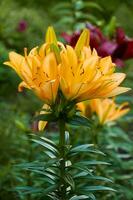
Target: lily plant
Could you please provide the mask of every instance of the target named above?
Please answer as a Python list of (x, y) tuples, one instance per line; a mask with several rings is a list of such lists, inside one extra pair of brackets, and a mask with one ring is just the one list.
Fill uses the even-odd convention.
[[(95, 195), (93, 193), (100, 190), (114, 190), (109, 187), (98, 185), (90, 185), (90, 180), (96, 180), (111, 181), (104, 177), (95, 176), (95, 170), (90, 168), (92, 165), (107, 164), (107, 163), (90, 159), (89, 155), (95, 153), (102, 153), (99, 151), (93, 149), (92, 145), (88, 144), (79, 144), (75, 147), (72, 147), (69, 133), (67, 129), (67, 125), (84, 126), (91, 128), (92, 122), (87, 118), (85, 116), (79, 115), (77, 104), (87, 100), (100, 99), (115, 96), (124, 92), (126, 92), (131, 89), (129, 88), (119, 86), (125, 77), (125, 73), (115, 73), (115, 65), (112, 61), (110, 56), (102, 58), (98, 55), (95, 49), (91, 50), (89, 45), (90, 33), (88, 29), (83, 30), (75, 46), (65, 45), (57, 40), (53, 27), (49, 27), (46, 34), (45, 43), (40, 48), (36, 47), (34, 48), (28, 53), (26, 47), (24, 50), (24, 54), (23, 56), (15, 52), (9, 52), (9, 61), (4, 63), (14, 69), (22, 80), (18, 88), (20, 92), (25, 88), (33, 91), (44, 103), (42, 110), (36, 118), (39, 122), (38, 125), (40, 130), (44, 129), (47, 123), (52, 122), (56, 122), (59, 128), (59, 140), (58, 144), (42, 136), (38, 139), (33, 138), (33, 141), (42, 146), (50, 159), (44, 163), (31, 163), (27, 168), (44, 176), (45, 189), (41, 185), (39, 189), (31, 190), (31, 194), (36, 191), (37, 195), (41, 195), (47, 199), (62, 200), (95, 199)], [(79, 154), (84, 154), (83, 160), (78, 160)], [(100, 114), (100, 120), (104, 121), (102, 117)], [(28, 193), (30, 189), (28, 187)]]

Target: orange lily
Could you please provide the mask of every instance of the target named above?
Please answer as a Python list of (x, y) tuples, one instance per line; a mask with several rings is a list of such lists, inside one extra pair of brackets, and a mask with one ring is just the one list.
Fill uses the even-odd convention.
[(85, 40), (84, 37), (88, 37), (90, 35), (84, 34), (89, 30), (84, 30), (74, 50), (71, 46), (67, 45), (65, 49), (62, 50), (60, 54), (61, 56), (61, 63), (59, 68), (60, 72), (60, 87), (65, 97), (70, 101), (75, 100), (76, 102), (80, 102), (85, 100), (99, 98), (105, 98), (115, 96), (122, 93), (127, 91), (131, 89), (128, 88), (122, 87), (119, 87), (120, 83), (124, 80), (126, 74), (122, 73), (114, 73), (115, 69), (115, 65), (112, 61), (110, 56), (104, 58), (100, 58), (97, 54), (96, 50), (91, 51), (90, 47), (88, 47), (88, 41), (90, 40)]
[(128, 113), (130, 109), (129, 110), (129, 106), (128, 102), (125, 102), (120, 105), (116, 104), (114, 100), (115, 99), (94, 99), (93, 101), (92, 99), (90, 104), (93, 111), (95, 111), (98, 116), (100, 124), (104, 124), (110, 121), (112, 121), (116, 120), (121, 117)]
[(125, 102), (120, 105), (116, 104), (114, 99), (110, 99), (106, 98), (108, 99), (94, 99), (89, 101), (83, 102), (77, 104), (78, 108), (82, 113), (84, 115), (88, 117), (91, 114), (95, 112), (97, 115), (99, 119), (99, 123), (102, 124), (109, 123), (107, 122), (114, 121), (128, 113), (130, 109), (129, 110), (129, 106), (128, 102)]
[(74, 49), (70, 46), (63, 47), (65, 46), (62, 43), (58, 42), (53, 28), (49, 26), (46, 36), (46, 41), (38, 51), (38, 47), (32, 49), (27, 56), (27, 49), (25, 49), (25, 55), (23, 56), (13, 52), (10, 53), (9, 56), (10, 61), (3, 63), (8, 65), (14, 69), (23, 81), (19, 84), (19, 91), (22, 91), (23, 87), (33, 90), (37, 95), (40, 98), (48, 105), (54, 104), (57, 96), (59, 85), (60, 83), (60, 88), (67, 100), (72, 101), (74, 100), (76, 103), (90, 99), (111, 97), (120, 94), (129, 90), (131, 88), (119, 87), (120, 83), (124, 80), (126, 74), (122, 73), (114, 73), (115, 69), (115, 66), (112, 62), (110, 57), (100, 58), (95, 50), (91, 51), (89, 44), (89, 32), (86, 28), (81, 35)]
[[(13, 52), (9, 53), (9, 57), (10, 61), (3, 63), (13, 68), (23, 81), (19, 84), (19, 91), (22, 91), (24, 87), (33, 90), (37, 95), (40, 98), (45, 102), (50, 105), (54, 103), (56, 98), (59, 84), (58, 71), (58, 65), (55, 53), (53, 53), (55, 52), (50, 50), (50, 46), (52, 43), (52, 38), (54, 44), (56, 39), (52, 28), (49, 28), (48, 31), (47, 35), (46, 42), (38, 51), (38, 47), (32, 49), (28, 55), (27, 54), (27, 49), (24, 50), (25, 55), (23, 56), (17, 53)], [(52, 37), (53, 34), (53, 39)]]

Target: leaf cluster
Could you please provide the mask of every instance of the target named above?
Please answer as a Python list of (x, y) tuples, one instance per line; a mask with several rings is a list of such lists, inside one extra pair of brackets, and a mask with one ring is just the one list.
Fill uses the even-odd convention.
[[(90, 199), (94, 200), (96, 191), (115, 191), (104, 184), (112, 182), (111, 180), (102, 176), (99, 176), (94, 173), (99, 165), (108, 165), (108, 163), (102, 161), (92, 160), (93, 154), (98, 154), (103, 155), (103, 153), (95, 149), (94, 149), (93, 145), (89, 144), (79, 145), (72, 147), (69, 142), (69, 135), (66, 131), (65, 160), (65, 173), (64, 180), (67, 190), (65, 199), (71, 200), (86, 199)], [(50, 199), (60, 199), (60, 193), (62, 186), (60, 182), (61, 179), (60, 174), (60, 149), (58, 145), (54, 142), (44, 137), (40, 137), (40, 138), (33, 136), (33, 140), (36, 144), (40, 146), (44, 154), (45, 161), (36, 161), (28, 163), (17, 165), (21, 170), (23, 169), (31, 172), (32, 180), (37, 180), (30, 186), (24, 186), (16, 187), (15, 190), (22, 195), (26, 195), (30, 194), (33, 199), (43, 199), (41, 198)], [(79, 161), (79, 157), (82, 157), (84, 154), (83, 158)], [(87, 160), (83, 160), (86, 156)]]

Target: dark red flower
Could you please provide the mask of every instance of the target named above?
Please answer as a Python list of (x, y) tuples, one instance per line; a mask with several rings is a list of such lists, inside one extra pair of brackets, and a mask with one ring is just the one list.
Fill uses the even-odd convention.
[[(122, 28), (118, 28), (116, 29), (116, 33), (112, 39), (111, 37), (111, 39), (106, 36), (104, 36), (101, 30), (97, 27), (92, 25), (93, 24), (88, 23), (86, 26), (90, 31), (90, 46), (92, 49), (95, 48), (100, 56), (103, 57), (111, 55), (113, 62), (115, 62), (117, 66), (123, 67), (124, 65), (124, 60), (128, 59), (133, 58), (133, 39), (131, 39), (128, 37), (126, 35), (123, 29)], [(62, 36), (68, 44), (69, 44), (74, 47), (80, 35), (80, 32), (76, 32), (71, 35), (66, 34), (68, 33), (63, 33)]]
[(86, 26), (90, 31), (90, 46), (93, 48), (97, 49), (101, 43), (105, 42), (106, 40), (106, 38), (98, 27), (91, 25), (93, 24), (88, 23)]
[(118, 47), (114, 53), (115, 58), (118, 54), (118, 57), (125, 60), (128, 59), (133, 58), (133, 39), (131, 39), (127, 36), (125, 34), (124, 30), (121, 28), (117, 28), (116, 33), (116, 41), (118, 45)]
[(21, 20), (18, 24), (17, 29), (18, 32), (23, 32), (27, 29), (28, 25), (26, 21), (25, 20)]
[(111, 55), (113, 55), (114, 51), (116, 50), (118, 46), (116, 42), (112, 41), (105, 41), (103, 42), (98, 46), (97, 51), (99, 55), (99, 56), (103, 57)]
[(64, 31), (61, 35), (65, 40), (65, 41), (73, 47), (75, 46), (78, 39), (81, 33), (82, 32), (77, 31), (79, 32), (75, 32), (71, 35), (70, 35), (65, 32)]

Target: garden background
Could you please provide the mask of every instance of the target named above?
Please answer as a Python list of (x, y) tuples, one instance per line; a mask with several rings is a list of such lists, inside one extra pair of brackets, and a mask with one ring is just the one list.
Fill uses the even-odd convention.
[[(17, 86), (20, 81), (15, 72), (3, 64), (4, 61), (8, 60), (8, 54), (12, 49), (21, 54), (24, 47), (30, 49), (35, 46), (44, 42), (44, 37), (47, 27), (50, 25), (54, 26), (55, 30), (63, 42), (64, 40), (61, 34), (65, 31), (71, 35), (74, 31), (83, 29), (87, 23), (90, 23), (97, 27), (99, 27), (103, 34), (111, 40), (115, 33), (117, 27), (122, 27), (124, 30), (126, 35), (133, 39), (133, 0), (77, 0), (36, 0), (1, 0), (0, 3), (0, 199), (3, 200), (28, 199), (28, 197), (21, 196), (15, 191), (13, 191), (13, 188), (18, 185), (26, 185), (25, 179), (26, 173), (22, 174), (18, 169), (14, 167), (17, 163), (22, 163), (29, 160), (29, 150), (31, 145), (28, 139), (28, 133), (36, 131), (36, 124), (32, 119), (36, 112), (43, 104), (31, 92), (27, 91), (20, 93), (17, 92)], [(106, 199), (121, 200), (133, 200), (133, 131), (133, 114), (132, 110), (133, 100), (133, 94), (131, 90), (127, 95), (122, 95), (116, 99), (118, 102), (129, 101), (131, 110), (130, 112), (111, 127), (106, 127), (105, 134), (101, 140), (105, 140), (105, 145), (107, 148), (107, 152), (110, 156), (110, 161), (113, 162), (113, 170), (110, 166), (105, 170), (109, 177), (112, 176), (116, 190), (117, 190), (116, 194), (106, 194), (98, 199), (104, 200)], [(118, 67), (117, 70), (127, 74), (127, 78), (124, 85), (133, 88), (133, 58), (125, 60), (124, 61), (124, 66)], [(51, 129), (48, 126), (50, 136), (56, 140), (56, 127)], [(38, 152), (34, 151), (32, 154), (33, 157), (38, 155), (40, 150), (38, 148)], [(85, 133), (78, 133), (78, 137), (82, 140), (82, 135)], [(85, 137), (89, 142), (89, 131)], [(130, 48), (133, 57), (133, 44)]]

